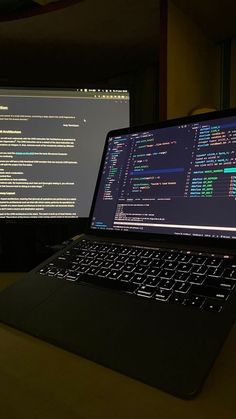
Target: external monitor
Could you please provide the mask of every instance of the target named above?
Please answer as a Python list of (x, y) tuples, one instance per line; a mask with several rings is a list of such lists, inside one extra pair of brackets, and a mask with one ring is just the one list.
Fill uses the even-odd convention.
[(88, 217), (98, 172), (106, 135), (109, 130), (129, 126), (129, 94), (127, 90), (122, 89), (84, 88), (68, 89), (0, 88), (0, 221), (8, 241), (10, 225), (14, 225), (14, 234), (21, 225), (19, 233), (23, 240), (22, 232), (40, 229), (41, 235), (45, 228), (45, 241), (57, 231), (62, 232), (61, 237), (51, 237), (51, 241), (66, 239), (67, 234), (77, 233), (80, 220)]

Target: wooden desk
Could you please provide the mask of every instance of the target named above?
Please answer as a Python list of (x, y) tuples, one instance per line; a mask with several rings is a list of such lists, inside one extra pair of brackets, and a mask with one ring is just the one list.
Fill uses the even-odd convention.
[[(236, 419), (236, 325), (232, 330), (222, 352), (218, 358), (199, 396), (192, 401), (184, 401), (167, 394), (106, 368), (6, 326), (0, 323), (0, 419), (86, 419), (90, 418), (103, 419), (197, 419)], [(21, 274), (7, 274), (0, 274), (0, 289), (17, 280)]]

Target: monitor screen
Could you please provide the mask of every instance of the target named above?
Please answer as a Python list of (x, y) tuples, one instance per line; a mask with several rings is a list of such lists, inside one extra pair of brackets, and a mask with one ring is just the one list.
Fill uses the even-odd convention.
[(195, 118), (193, 122), (167, 122), (165, 126), (148, 129), (131, 129), (109, 135), (106, 152), (92, 218), (91, 228), (95, 230), (105, 230), (187, 236), (227, 239), (236, 239), (236, 113), (233, 109), (230, 115), (205, 120), (206, 115)]
[(25, 219), (71, 219), (81, 217), (88, 217), (101, 158), (107, 132), (112, 129), (129, 126), (129, 94), (127, 90), (76, 88), (78, 89), (11, 89), (1, 88), (0, 93), (0, 218)]

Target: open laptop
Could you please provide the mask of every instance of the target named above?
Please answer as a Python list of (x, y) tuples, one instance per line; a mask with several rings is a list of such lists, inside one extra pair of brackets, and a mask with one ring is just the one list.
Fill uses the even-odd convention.
[(0, 293), (0, 320), (59, 346), (173, 394), (185, 398), (192, 398), (199, 391), (234, 322), (236, 313), (236, 255), (236, 109), (226, 111), (183, 118), (152, 125), (118, 130), (108, 133), (91, 211), (88, 232), (77, 240), (30, 272), (20, 281)]

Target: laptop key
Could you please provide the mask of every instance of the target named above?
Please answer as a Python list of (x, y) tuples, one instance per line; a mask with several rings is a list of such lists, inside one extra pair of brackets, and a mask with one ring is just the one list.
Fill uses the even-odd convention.
[(122, 270), (122, 269), (124, 266), (124, 264), (116, 261), (112, 266), (112, 269), (118, 270)]
[(197, 274), (193, 274), (189, 277), (189, 281), (191, 284), (195, 284), (202, 285), (205, 279), (205, 277), (206, 276)]
[(160, 269), (158, 268), (149, 268), (147, 272), (146, 272), (148, 276), (152, 276), (155, 277), (160, 273)]
[(174, 271), (168, 270), (163, 270), (161, 271), (159, 276), (162, 278), (171, 279), (174, 275)]
[(171, 296), (172, 292), (171, 290), (163, 289), (161, 289), (158, 287), (153, 296), (156, 300), (165, 301), (167, 301), (170, 296)]
[(55, 276), (60, 279), (64, 279), (68, 273), (69, 273), (67, 269), (61, 269)]
[(109, 253), (115, 253), (119, 252), (119, 248), (120, 249), (118, 246), (114, 246), (114, 245), (109, 248)]
[(139, 274), (143, 274), (147, 272), (147, 268), (146, 266), (142, 266), (138, 265), (140, 266), (135, 267), (135, 273)]
[(120, 247), (119, 252), (120, 254), (124, 255), (128, 255), (130, 253), (131, 249), (126, 247)]
[(196, 295), (192, 296), (191, 296), (185, 300), (185, 305), (189, 306), (200, 307), (202, 306), (205, 300), (206, 299), (202, 296)]
[(139, 274), (135, 274), (132, 279), (132, 282), (135, 283), (139, 284), (144, 282), (146, 278), (146, 275)]
[(234, 280), (236, 280), (236, 269), (227, 268), (224, 273), (224, 277), (227, 278)]
[(155, 269), (160, 268), (158, 269), (162, 268), (165, 262), (166, 261), (162, 260), (154, 259), (151, 264), (151, 267)]
[(223, 266), (221, 266), (217, 268), (215, 267), (209, 267), (207, 274), (209, 276), (218, 277), (222, 277), (223, 274), (225, 269)]
[(190, 271), (192, 267), (192, 265), (188, 263), (184, 264), (186, 263), (179, 263), (177, 267), (177, 270), (181, 272), (188, 272), (186, 273), (190, 272)]
[[(59, 269), (55, 267), (54, 269), (54, 267), (50, 269), (47, 269), (47, 274), (48, 276), (52, 276), (56, 275), (59, 271)], [(44, 273), (42, 272), (40, 271), (40, 273)]]
[(88, 254), (88, 250), (81, 250), (78, 252), (78, 256), (87, 256)]
[(42, 275), (47, 275), (48, 269), (49, 271), (49, 266), (48, 265), (44, 267), (39, 270), (38, 273)]
[(215, 312), (219, 312), (221, 311), (223, 307), (222, 304), (219, 303), (219, 301), (212, 299), (206, 299), (205, 303), (203, 304), (202, 308), (208, 311)]
[(141, 285), (139, 289), (137, 291), (137, 295), (138, 295), (150, 298), (154, 293), (155, 289), (154, 287), (151, 287), (145, 284)]
[(110, 279), (104, 278), (100, 278), (96, 276), (87, 276), (86, 274), (81, 276), (81, 280), (77, 283), (81, 284), (86, 283), (84, 284), (89, 284), (103, 288), (105, 288), (119, 291), (123, 291), (129, 293), (133, 293), (137, 290), (138, 285), (131, 282), (118, 281)]
[(143, 250), (140, 248), (133, 248), (135, 249), (131, 249), (129, 253), (130, 256), (139, 256), (142, 252)]
[(90, 265), (93, 261), (93, 258), (88, 258), (90, 257), (83, 259), (82, 264), (86, 265)]
[(203, 265), (199, 266), (197, 265), (193, 268), (192, 272), (200, 275), (204, 275), (206, 274), (208, 269), (210, 269), (206, 266), (208, 265)]
[(183, 294), (179, 294), (181, 293), (174, 292), (169, 299), (169, 301), (176, 304), (180, 304), (184, 305), (186, 296)]
[(144, 250), (143, 249), (142, 256), (146, 258), (150, 258), (154, 255), (154, 251), (150, 249), (146, 249), (148, 250)]
[(189, 292), (189, 291), (191, 287), (191, 285), (187, 282), (177, 282), (174, 287), (175, 291), (183, 294)]
[(206, 263), (207, 263), (208, 266), (218, 267), (220, 266), (222, 262), (222, 258), (209, 258)]
[(100, 259), (104, 260), (107, 255), (105, 252), (98, 252), (97, 254), (97, 258)]
[(132, 272), (134, 269), (134, 265), (132, 264), (127, 264), (126, 266), (125, 264), (123, 270), (127, 272)]
[(105, 261), (107, 260), (103, 261), (102, 266), (101, 264), (101, 268), (110, 268), (111, 267), (113, 262), (111, 261)]
[(134, 256), (130, 256), (128, 262), (130, 264), (135, 264), (135, 265), (139, 263), (140, 259), (139, 257)]
[(192, 264), (201, 265), (205, 264), (206, 260), (207, 262), (207, 257), (201, 256), (193, 256), (191, 260), (191, 262)]
[(113, 261), (115, 261), (117, 259), (118, 255), (115, 253), (109, 253), (106, 258), (106, 260)]
[(95, 258), (91, 264), (91, 266), (96, 267), (100, 267), (98, 266), (102, 265), (102, 260), (96, 259)]
[(184, 282), (188, 280), (189, 276), (189, 274), (184, 272), (175, 272), (175, 273), (172, 279), (176, 281)]
[(148, 266), (150, 265), (152, 260), (149, 258), (142, 258), (141, 256), (139, 264), (141, 266)]
[(146, 281), (145, 280), (145, 284), (153, 287), (156, 287), (160, 281), (160, 278), (154, 277), (148, 277)]
[(87, 271), (89, 268), (89, 266), (85, 265), (80, 265), (77, 269), (78, 272), (83, 273), (87, 272)]
[(178, 257), (178, 253), (176, 252), (168, 252), (164, 255), (164, 259), (167, 261), (171, 261), (174, 262)]
[(116, 261), (120, 262), (124, 262), (125, 263), (128, 259), (130, 257), (122, 254), (119, 254), (116, 260)]
[(98, 276), (103, 277), (107, 277), (110, 271), (110, 270), (103, 268), (101, 268), (97, 273)]
[(77, 270), (80, 264), (79, 262), (71, 262), (66, 266), (68, 270), (74, 271)]
[(65, 278), (65, 279), (70, 281), (74, 281), (78, 280), (81, 274), (78, 272), (76, 273), (69, 273)]
[(219, 278), (208, 277), (205, 281), (205, 283), (204, 284), (208, 286), (219, 287), (220, 287), (231, 290), (235, 287), (236, 283), (235, 281), (229, 279), (225, 279)]
[[(158, 260), (165, 259), (166, 252), (161, 251), (157, 250), (155, 250), (152, 256), (152, 258), (153, 258)], [(170, 253), (167, 253), (167, 255), (170, 255)], [(168, 260), (173, 260), (171, 259), (170, 259)]]
[(165, 262), (165, 263), (163, 267), (165, 269), (173, 270), (176, 269), (177, 265), (178, 265), (177, 262), (173, 261), (169, 261)]
[(97, 252), (93, 250), (94, 251), (90, 251), (87, 256), (92, 258), (96, 257), (97, 253)]
[(105, 253), (109, 251), (110, 247), (109, 245), (103, 245), (102, 247), (101, 245), (100, 251), (105, 252)]
[(120, 277), (120, 280), (123, 281), (127, 281), (127, 282), (131, 280), (132, 280), (133, 276), (134, 276), (133, 273), (127, 272), (123, 272)]
[(159, 287), (162, 288), (171, 290), (175, 285), (175, 281), (174, 281), (170, 279), (162, 279), (160, 283), (159, 282)]
[(69, 258), (67, 258), (62, 255), (63, 256), (61, 256), (57, 258), (52, 262), (50, 263), (53, 264), (55, 266), (59, 267), (63, 267), (68, 265), (69, 261)]
[(116, 270), (112, 270), (108, 275), (109, 278), (113, 279), (117, 279), (121, 276), (121, 272)]
[(192, 260), (192, 255), (188, 254), (181, 254), (180, 256), (179, 254), (178, 261), (179, 262), (186, 263), (190, 262), (191, 258)]
[(85, 272), (89, 275), (96, 275), (96, 274), (98, 271), (98, 267), (89, 267), (89, 269)]
[(200, 285), (192, 285), (191, 292), (191, 294), (195, 294), (207, 297), (215, 298), (219, 300), (224, 301), (228, 298), (229, 294), (229, 291), (221, 288), (212, 287), (208, 286)]

